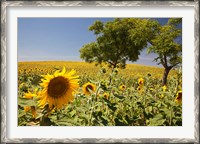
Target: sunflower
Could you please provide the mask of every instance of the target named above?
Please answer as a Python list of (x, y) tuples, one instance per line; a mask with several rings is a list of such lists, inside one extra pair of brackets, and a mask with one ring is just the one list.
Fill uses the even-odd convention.
[(162, 86), (163, 91), (164, 93), (167, 89), (167, 86), (165, 84), (164, 86)]
[(165, 97), (165, 96), (166, 95), (162, 94), (159, 96), (161, 99)]
[(141, 95), (144, 91), (143, 86), (139, 85), (141, 86), (138, 86), (137, 90)]
[(119, 89), (122, 91), (124, 91), (126, 88), (126, 86), (124, 85), (120, 85)]
[(149, 73), (148, 71), (147, 76), (149, 76), (150, 78), (151, 74), (150, 71)]
[(24, 111), (26, 112), (30, 111), (31, 107), (29, 106), (24, 106)]
[[(25, 93), (24, 98), (32, 99), (32, 98), (36, 96), (36, 94), (35, 93), (31, 93), (28, 89), (28, 93)], [(36, 93), (37, 88), (35, 91)]]
[[(31, 109), (32, 117), (35, 118), (36, 118), (36, 110), (35, 106), (24, 106), (24, 110), (25, 112), (29, 112)], [(29, 90), (28, 93), (25, 93), (24, 98), (31, 99), (37, 95), (33, 93), (32, 94)]]
[(114, 74), (117, 75), (118, 73), (118, 69), (116, 67), (114, 70)]
[(96, 85), (93, 84), (89, 82), (88, 82), (84, 84), (82, 89), (84, 94), (86, 95), (90, 95), (92, 93), (90, 92), (95, 92), (96, 90)]
[(36, 114), (37, 116), (36, 111), (36, 110), (35, 106), (31, 106), (31, 111), (33, 119), (34, 118), (36, 118)]
[(151, 91), (154, 91), (154, 89), (152, 88), (148, 89)]
[(106, 73), (106, 68), (104, 66), (101, 70), (102, 73)]
[(145, 84), (144, 83), (144, 79), (143, 78), (139, 78), (138, 80), (138, 84), (141, 85)]
[(109, 94), (108, 93), (104, 93), (103, 96), (104, 98), (108, 100), (109, 96)]
[(178, 91), (177, 95), (175, 99), (175, 102), (179, 104), (182, 102), (182, 91)]
[(136, 89), (139, 91), (141, 91), (141, 87), (140, 86)]
[(58, 70), (53, 74), (52, 75), (46, 74), (48, 75), (43, 75), (44, 79), (42, 79), (42, 83), (39, 84), (43, 87), (43, 89), (38, 95), (39, 101), (39, 107), (44, 108), (47, 102), (49, 106), (51, 109), (53, 106), (59, 109), (61, 109), (63, 105), (65, 105), (72, 101), (74, 98), (73, 93), (79, 86), (79, 81), (78, 76), (74, 76), (74, 75), (76, 71), (74, 70), (69, 71), (71, 72), (66, 73), (66, 70), (64, 66), (63, 69), (61, 72)]

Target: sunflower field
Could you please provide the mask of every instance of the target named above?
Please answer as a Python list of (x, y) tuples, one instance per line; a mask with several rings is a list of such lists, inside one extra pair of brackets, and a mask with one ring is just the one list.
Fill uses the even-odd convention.
[(182, 76), (181, 69), (171, 70), (168, 77), (168, 81), (167, 85), (162, 86), (161, 80), (163, 73), (163, 68), (154, 67), (132, 64), (127, 64), (125, 69), (116, 68), (112, 69), (106, 64), (95, 66), (95, 63), (75, 62), (54, 61), (48, 62), (18, 62), (18, 126), (182, 126)]

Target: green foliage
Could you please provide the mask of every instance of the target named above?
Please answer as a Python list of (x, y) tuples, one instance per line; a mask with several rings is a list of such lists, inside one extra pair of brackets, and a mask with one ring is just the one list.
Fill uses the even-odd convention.
[[(97, 87), (95, 92), (88, 96), (84, 95), (80, 89), (75, 93), (75, 97), (74, 101), (66, 106), (59, 110), (54, 108), (50, 109), (47, 104), (44, 108), (38, 108), (37, 103), (35, 98), (31, 99), (21, 98), (25, 94), (19, 86), (18, 111), (18, 125), (21, 126), (35, 125), (46, 126), (182, 126), (182, 105), (174, 102), (175, 96), (178, 90), (178, 87), (181, 87), (181, 83), (179, 81), (181, 78), (181, 73), (177, 71), (177, 77), (171, 77), (169, 84), (166, 90), (164, 91), (158, 82), (157, 84), (157, 79), (152, 78), (152, 76), (147, 75), (143, 77), (145, 83), (141, 86), (142, 91), (138, 90), (138, 77), (130, 77), (126, 79), (119, 73), (115, 74), (115, 70), (110, 73), (112, 81), (111, 85), (106, 85), (110, 78), (106, 73), (110, 70), (103, 68), (103, 73), (101, 68), (100, 71), (96, 77), (91, 78), (90, 82), (94, 83)], [(24, 106), (35, 107), (37, 114), (35, 118), (32, 117), (32, 111), (24, 111)], [(29, 87), (30, 92), (38, 86), (33, 85)], [(122, 90), (119, 88), (122, 84), (126, 86), (126, 88)], [(109, 94), (108, 98), (104, 98), (104, 93)], [(26, 83), (32, 83), (33, 79)], [(30, 79), (28, 76), (26, 79)], [(107, 75), (106, 77), (103, 76)]]
[(182, 23), (182, 19), (180, 18), (172, 18), (168, 20), (168, 23), (162, 26), (163, 25), (157, 25), (154, 36), (150, 41), (151, 46), (148, 48), (148, 52), (150, 53), (152, 52), (157, 54), (159, 56), (154, 59), (158, 64), (162, 64), (162, 65), (165, 69), (165, 71), (163, 75), (163, 85), (165, 85), (167, 81), (167, 77), (169, 72), (172, 68), (176, 66), (182, 62), (182, 45), (180, 41), (181, 41), (182, 32), (180, 28), (178, 26)]
[(86, 61), (87, 62), (95, 62), (99, 63), (106, 62), (115, 68), (119, 63), (123, 69), (124, 67), (125, 69), (126, 60), (133, 61), (133, 62), (137, 60), (140, 53), (143, 48), (147, 46), (147, 42), (152, 38), (154, 33), (153, 32), (157, 24), (155, 21), (153, 21), (146, 19), (131, 18), (127, 18), (121, 19), (117, 18), (112, 21), (111, 21), (104, 23), (100, 21), (97, 21), (91, 26), (89, 28), (90, 31), (93, 31), (96, 36), (96, 41), (85, 45), (80, 49), (80, 57)]
[(182, 57), (182, 45), (179, 40), (181, 39), (181, 34), (182, 36), (181, 29), (177, 27), (182, 21), (182, 19), (178, 18), (177, 19), (173, 18), (171, 19), (169, 19), (168, 23), (162, 26), (163, 25), (157, 25), (157, 30), (155, 31), (155, 35), (153, 39), (150, 41), (151, 45), (148, 49), (149, 54), (151, 52), (158, 54), (158, 57), (154, 60), (158, 62), (158, 64), (163, 64), (163, 67), (173, 67), (181, 63)]
[(18, 98), (18, 104), (21, 106), (36, 106), (36, 101), (34, 99), (30, 99), (19, 97)]

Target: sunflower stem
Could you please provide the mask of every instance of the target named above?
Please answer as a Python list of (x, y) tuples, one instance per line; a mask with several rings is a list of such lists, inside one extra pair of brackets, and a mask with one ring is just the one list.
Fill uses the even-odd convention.
[[(172, 113), (173, 107), (171, 102), (170, 104), (170, 119), (169, 124), (171, 127), (172, 123)], [(173, 94), (171, 97), (171, 101), (173, 101)]]
[(96, 91), (94, 98), (92, 97), (91, 101), (92, 99), (92, 106), (90, 107), (92, 107), (90, 115), (89, 124), (88, 122), (89, 126), (92, 125), (92, 116), (94, 108), (94, 106), (97, 96), (100, 86), (100, 84), (99, 84)]
[(172, 107), (170, 110), (170, 120), (169, 124), (171, 127), (172, 123)]

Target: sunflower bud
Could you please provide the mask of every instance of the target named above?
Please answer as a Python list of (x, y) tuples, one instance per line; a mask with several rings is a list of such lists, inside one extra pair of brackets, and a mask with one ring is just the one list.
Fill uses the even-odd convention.
[(118, 69), (116, 67), (114, 70), (114, 74), (117, 75), (118, 73)]
[(102, 73), (106, 73), (106, 69), (103, 67), (101, 70)]
[(101, 88), (104, 90), (107, 90), (108, 88), (108, 83), (105, 81), (101, 81), (100, 86), (101, 84)]
[(151, 73), (149, 73), (146, 75), (150, 77), (151, 75)]

